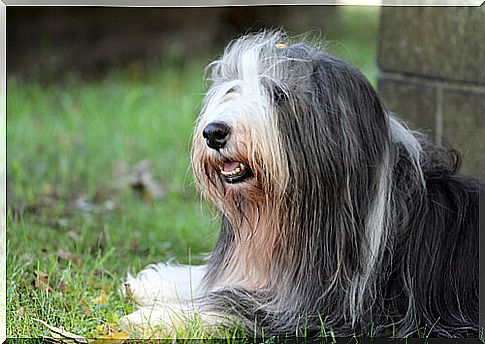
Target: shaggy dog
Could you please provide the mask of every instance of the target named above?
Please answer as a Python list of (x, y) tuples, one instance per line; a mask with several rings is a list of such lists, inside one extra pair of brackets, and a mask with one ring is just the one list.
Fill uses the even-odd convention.
[(327, 329), (337, 336), (363, 335), (403, 337), (417, 333), (453, 337), (477, 335), (479, 326), (478, 313), (478, 218), (479, 182), (457, 173), (459, 161), (455, 153), (434, 145), (408, 128), (386, 110), (366, 78), (348, 63), (302, 43), (291, 43), (282, 32), (265, 32), (239, 38), (227, 47), (222, 58), (209, 66), (212, 85), (207, 93), (193, 139), (192, 163), (195, 179), (203, 195), (214, 204), (221, 218), (220, 238), (205, 266), (153, 265), (126, 281), (125, 289), (142, 307), (122, 320), (143, 329), (160, 324), (166, 335), (196, 316), (205, 327), (238, 323), (252, 335), (315, 334)]

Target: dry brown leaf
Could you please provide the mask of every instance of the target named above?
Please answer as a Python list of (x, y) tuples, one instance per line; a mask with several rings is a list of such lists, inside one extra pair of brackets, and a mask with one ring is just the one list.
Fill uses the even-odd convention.
[(68, 251), (66, 251), (61, 248), (60, 248), (57, 253), (58, 257), (63, 260), (75, 260), (76, 258), (76, 256), (72, 253)]
[(61, 248), (60, 248), (57, 253), (57, 256), (62, 260), (66, 260), (71, 261), (77, 265), (79, 265), (82, 263), (82, 259), (74, 254)]
[(56, 290), (62, 293), (67, 292), (71, 291), (70, 290), (70, 289), (65, 282), (61, 280), (60, 282), (59, 280), (58, 286), (57, 284)]
[(130, 299), (132, 297), (133, 293), (131, 289), (131, 287), (129, 283), (127, 282), (124, 283), (125, 295), (126, 299)]
[(133, 190), (140, 195), (145, 202), (150, 202), (155, 199), (161, 199), (165, 197), (166, 189), (164, 185), (153, 177), (153, 172), (152, 161), (146, 159), (139, 162), (133, 166), (129, 166), (126, 162), (117, 162), (113, 168), (113, 172), (117, 179), (115, 184), (121, 187), (129, 185)]
[(88, 339), (82, 336), (68, 332), (60, 328), (58, 328), (48, 324), (40, 319), (34, 319), (36, 318), (33, 319), (45, 326), (49, 331), (53, 339), (68, 339), (73, 340), (78, 343), (89, 343)]
[(25, 309), (22, 305), (21, 307), (14, 312), (14, 313), (16, 316), (17, 317), (23, 317), (25, 314)]
[(50, 291), (54, 290), (49, 286), (49, 278), (47, 274), (39, 270), (37, 270), (33, 273), (35, 273), (36, 277), (33, 283), (35, 288), (39, 289), (42, 291)]

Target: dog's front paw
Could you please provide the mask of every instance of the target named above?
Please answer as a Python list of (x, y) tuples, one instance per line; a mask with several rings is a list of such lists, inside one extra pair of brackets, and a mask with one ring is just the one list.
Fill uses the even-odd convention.
[(141, 306), (147, 306), (154, 303), (162, 292), (159, 289), (147, 283), (139, 278), (128, 275), (127, 279), (121, 286), (121, 290), (125, 298), (131, 299)]
[(127, 278), (121, 287), (123, 294), (135, 301), (138, 305), (147, 306), (159, 303), (171, 302), (172, 303), (183, 302), (186, 300), (191, 300), (198, 295), (198, 287), (201, 281), (205, 271), (205, 266), (193, 266), (171, 265), (164, 263), (150, 265), (135, 276), (128, 274)]
[(125, 331), (135, 335), (136, 337), (147, 338), (159, 338), (174, 337), (176, 327), (181, 325), (181, 314), (176, 314), (167, 306), (152, 306), (150, 307), (143, 307), (132, 313), (121, 318), (119, 324), (121, 328)]

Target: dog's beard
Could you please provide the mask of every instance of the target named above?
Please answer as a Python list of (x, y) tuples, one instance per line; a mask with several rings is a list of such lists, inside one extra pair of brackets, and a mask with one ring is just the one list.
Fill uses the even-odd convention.
[[(217, 152), (209, 151), (204, 142), (199, 142), (200, 146), (194, 147), (193, 162), (196, 179), (204, 193), (216, 206), (218, 210), (228, 223), (233, 239), (228, 255), (224, 257), (225, 261), (224, 268), (217, 277), (212, 278), (212, 287), (229, 285), (252, 289), (260, 288), (268, 283), (271, 266), (271, 255), (275, 244), (278, 225), (274, 223), (275, 219), (275, 211), (273, 202), (268, 196), (261, 162), (254, 157), (258, 155), (246, 150), (229, 152), (228, 148)], [(228, 172), (240, 168), (237, 179), (228, 178)], [(247, 147), (246, 143), (242, 145), (233, 144), (234, 147)], [(244, 166), (242, 172), (240, 165)]]

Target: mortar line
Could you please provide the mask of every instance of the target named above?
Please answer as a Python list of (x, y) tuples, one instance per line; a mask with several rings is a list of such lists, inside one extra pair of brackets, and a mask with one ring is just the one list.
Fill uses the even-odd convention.
[(443, 130), (443, 101), (442, 103), (443, 95), (443, 88), (441, 84), (437, 82), (436, 87), (436, 111), (434, 115), (435, 117), (435, 142), (438, 146), (442, 144)]

